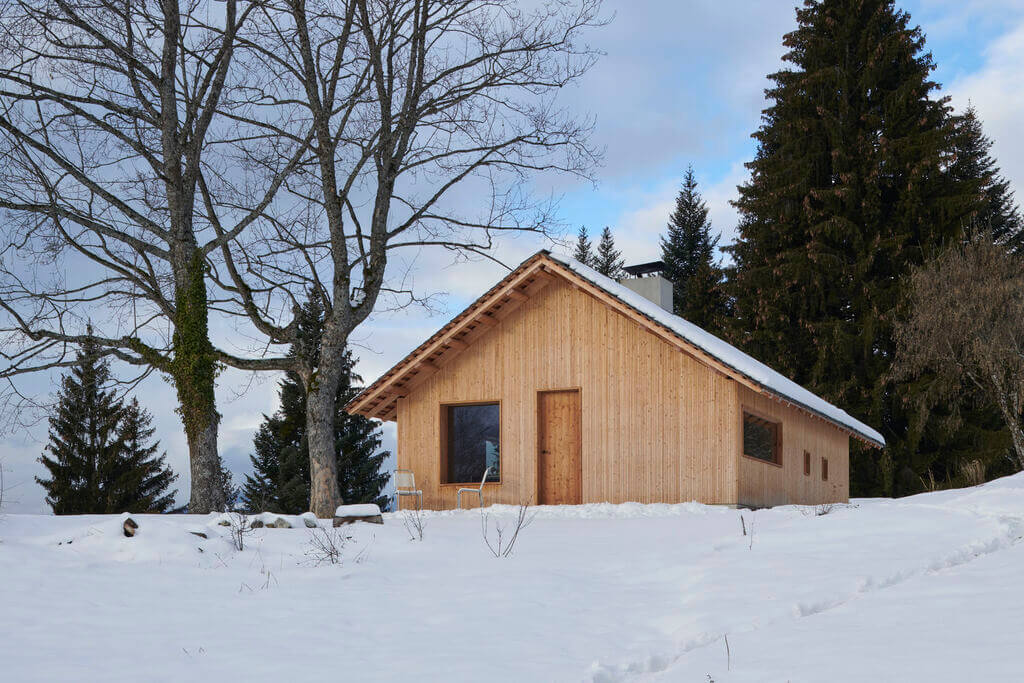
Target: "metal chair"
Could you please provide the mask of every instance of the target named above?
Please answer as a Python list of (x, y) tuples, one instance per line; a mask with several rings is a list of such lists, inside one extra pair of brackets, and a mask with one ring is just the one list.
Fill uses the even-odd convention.
[(396, 489), (396, 494), (399, 498), (404, 495), (415, 496), (418, 498), (417, 509), (422, 509), (422, 491), (416, 488), (415, 480), (413, 471), (408, 469), (395, 469), (394, 474)]
[(488, 466), (485, 470), (478, 488), (460, 488), (457, 492), (457, 505), (458, 509), (461, 509), (461, 496), (463, 492), (474, 493), (478, 494), (479, 507), (483, 507), (483, 502), (482, 493), (483, 487), (492, 468)]

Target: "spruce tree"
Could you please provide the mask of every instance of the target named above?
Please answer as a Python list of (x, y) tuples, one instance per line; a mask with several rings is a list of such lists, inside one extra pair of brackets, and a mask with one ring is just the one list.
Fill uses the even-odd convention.
[(50, 430), (46, 451), (39, 459), (49, 472), (49, 479), (35, 478), (46, 491), (46, 500), (55, 514), (104, 514), (124, 512), (164, 512), (171, 506), (175, 492), (167, 490), (176, 477), (165, 464), (165, 455), (157, 456), (158, 442), (150, 443), (153, 433), (150, 416), (134, 401), (126, 407), (109, 386), (112, 380), (108, 361), (99, 356), (99, 347), (87, 341), (77, 353), (75, 363), (62, 379), (54, 414), (49, 418)]
[(592, 249), (592, 244), (585, 226), (581, 226), (577, 234), (577, 239), (575, 249), (573, 253), (572, 258), (581, 263), (588, 266), (593, 266), (595, 258)]
[[(921, 32), (890, 0), (807, 0), (797, 11), (797, 28), (784, 37), (788, 67), (770, 76), (769, 107), (764, 112), (749, 181), (741, 187), (737, 206), (741, 215), (738, 240), (730, 249), (734, 259), (730, 288), (734, 305), (734, 341), (758, 358), (881, 430), (889, 444), (885, 452), (851, 452), (851, 486), (853, 495), (908, 492), (941, 453), (941, 445), (950, 438), (929, 417), (912, 408), (913, 383), (894, 384), (889, 378), (894, 349), (893, 324), (902, 296), (901, 283), (908, 270), (943, 243), (958, 238), (981, 210), (976, 191), (949, 173), (954, 121), (930, 74), (935, 68)], [(881, 471), (897, 471), (895, 491), (886, 491)]]
[(712, 236), (708, 209), (698, 190), (692, 166), (685, 173), (683, 184), (677, 196), (675, 208), (669, 219), (666, 235), (661, 238), (662, 259), (665, 264), (664, 276), (673, 284), (674, 312), (706, 330), (719, 334), (726, 311), (725, 299), (722, 287), (723, 274), (715, 259), (715, 252), (719, 237)]
[(263, 420), (254, 437), (254, 453), (250, 457), (254, 473), (247, 475), (242, 487), (241, 494), (244, 508), (252, 512), (279, 511), (278, 496), (279, 466), (279, 456), (283, 447), (279, 436), (281, 419), (278, 413), (270, 416), (264, 414)]
[[(300, 379), (292, 373), (287, 373), (279, 386), (280, 409), (272, 416), (264, 416), (264, 421), (254, 439), (255, 454), (250, 456), (254, 471), (252, 475), (248, 475), (242, 492), (243, 504), (249, 510), (271, 510), (284, 513), (297, 514), (307, 510), (310, 492), (309, 455), (305, 429), (305, 396)], [(347, 350), (342, 360), (344, 368), (337, 396), (337, 410), (334, 429), (337, 452), (339, 489), (343, 500), (352, 503), (374, 502), (385, 508), (388, 499), (380, 494), (390, 477), (379, 469), (389, 452), (376, 452), (381, 443), (380, 431), (376, 422), (362, 416), (351, 416), (343, 410), (344, 405), (359, 392), (361, 379), (353, 371), (355, 360)], [(299, 319), (299, 340), (289, 352), (305, 355), (315, 361), (319, 356), (319, 342), (323, 313), (317, 298), (311, 296), (305, 304)]]
[(992, 141), (984, 134), (982, 124), (973, 106), (969, 106), (964, 114), (955, 118), (954, 159), (949, 171), (956, 181), (965, 183), (980, 195), (982, 206), (973, 222), (977, 229), (990, 232), (997, 241), (1006, 245), (1014, 252), (1020, 253), (1024, 247), (1024, 222), (1009, 183), (1001, 174), (996, 161), (991, 155)]
[(614, 239), (610, 228), (606, 226), (602, 232), (595, 256), (591, 266), (600, 273), (614, 279), (621, 277), (624, 264), (620, 251), (615, 248)]
[(106, 498), (108, 512), (166, 512), (173, 507), (176, 490), (167, 490), (177, 477), (166, 463), (166, 452), (158, 455), (159, 441), (153, 441), (155, 430), (152, 426), (152, 415), (134, 398), (124, 407), (118, 431), (119, 452), (111, 467)]

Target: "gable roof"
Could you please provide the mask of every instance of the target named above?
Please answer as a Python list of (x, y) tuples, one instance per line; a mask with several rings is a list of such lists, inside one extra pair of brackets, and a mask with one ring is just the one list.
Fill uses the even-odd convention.
[(880, 433), (731, 345), (682, 318), (671, 313), (615, 281), (572, 259), (541, 250), (526, 260), (348, 403), (345, 408), (348, 412), (386, 420), (395, 419), (398, 399), (406, 395), (422, 380), (437, 371), (440, 365), (460, 352), (521, 304), (556, 279), (563, 279), (592, 295), (709, 366), (753, 390), (826, 421), (869, 445), (883, 448), (885, 441)]

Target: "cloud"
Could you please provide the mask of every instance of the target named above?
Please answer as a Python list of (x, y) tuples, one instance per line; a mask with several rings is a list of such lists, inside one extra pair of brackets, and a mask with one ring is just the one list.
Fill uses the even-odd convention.
[(954, 81), (948, 90), (957, 109), (963, 109), (969, 101), (975, 106), (983, 123), (986, 134), (994, 140), (993, 152), (1000, 164), (1004, 174), (1016, 189), (1024, 186), (1024, 138), (1020, 134), (1020, 125), (1024, 118), (1024, 48), (1024, 19), (984, 50), (984, 62), (977, 71)]

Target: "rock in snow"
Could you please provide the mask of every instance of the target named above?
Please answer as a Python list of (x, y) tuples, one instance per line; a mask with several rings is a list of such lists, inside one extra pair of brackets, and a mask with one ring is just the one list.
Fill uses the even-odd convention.
[(383, 524), (383, 518), (380, 508), (375, 504), (354, 504), (340, 506), (336, 509), (333, 521), (333, 526), (336, 527), (358, 521), (377, 524)]
[(133, 537), (139, 527), (139, 526), (130, 516), (124, 520), (123, 525), (123, 532), (126, 537)]

